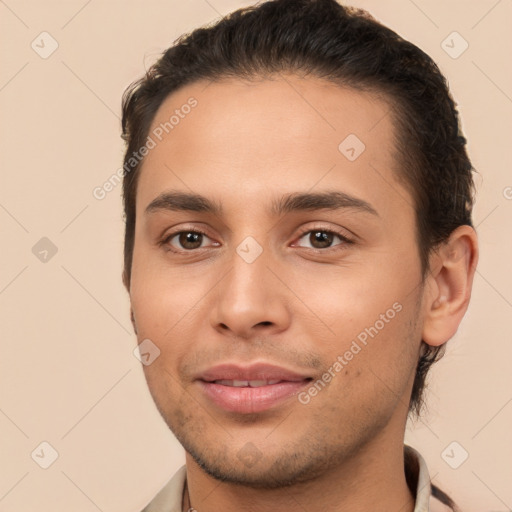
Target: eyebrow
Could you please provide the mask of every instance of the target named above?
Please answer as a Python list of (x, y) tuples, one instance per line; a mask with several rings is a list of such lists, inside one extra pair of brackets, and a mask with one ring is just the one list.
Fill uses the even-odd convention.
[[(288, 213), (300, 211), (311, 211), (325, 209), (332, 210), (345, 209), (353, 209), (379, 216), (376, 210), (366, 201), (339, 191), (328, 191), (315, 193), (290, 193), (274, 200), (271, 204), (270, 213), (275, 216), (279, 216)], [(146, 215), (160, 210), (177, 211), (189, 211), (211, 213), (218, 216), (222, 215), (222, 208), (221, 204), (199, 194), (176, 191), (166, 191), (155, 198), (145, 209)]]

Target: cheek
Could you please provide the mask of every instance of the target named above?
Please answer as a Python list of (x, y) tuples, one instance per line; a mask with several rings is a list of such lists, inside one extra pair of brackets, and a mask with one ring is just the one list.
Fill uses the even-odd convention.
[[(340, 339), (346, 340), (355, 338), (358, 334), (376, 326), (378, 331), (389, 330), (389, 325), (402, 322), (403, 314), (399, 312), (412, 300), (414, 304), (417, 295), (414, 291), (414, 283), (420, 273), (413, 270), (408, 273), (398, 265), (388, 262), (377, 266), (363, 265), (346, 268), (342, 267), (320, 268), (316, 270), (314, 277), (304, 278), (303, 275), (289, 276), (290, 282), (294, 282), (294, 290), (298, 297), (304, 297), (303, 303), (309, 310), (308, 315), (296, 319), (300, 322), (306, 321), (310, 323), (316, 322), (323, 330), (322, 337), (328, 345), (336, 348)], [(304, 308), (299, 303), (296, 311)], [(412, 264), (407, 268), (415, 268)]]
[[(307, 303), (311, 310), (317, 312), (322, 322), (308, 315), (311, 320), (299, 320), (314, 340), (317, 332), (315, 347), (329, 366), (337, 365), (330, 371), (338, 377), (333, 380), (334, 386), (330, 389), (341, 391), (348, 385), (353, 391), (346, 396), (370, 396), (386, 394), (387, 385), (398, 395), (402, 393), (416, 364), (421, 336), (418, 326), (421, 322), (419, 304), (421, 293), (419, 264), (414, 252), (395, 257), (380, 254), (379, 265), (363, 265), (359, 267), (330, 269), (321, 280), (302, 281), (301, 295), (308, 298)], [(318, 325), (320, 330), (315, 331), (313, 324)], [(313, 284), (322, 282), (322, 287)]]
[(139, 332), (139, 336), (153, 337), (161, 340), (176, 337), (176, 329), (182, 330), (189, 321), (189, 317), (201, 306), (201, 299), (207, 294), (209, 281), (199, 276), (190, 268), (177, 266), (171, 267), (165, 263), (165, 258), (141, 251), (134, 251), (130, 292), (130, 300)]
[[(320, 409), (322, 416), (330, 414), (337, 417), (351, 418), (347, 425), (354, 425), (358, 428), (372, 424), (376, 418), (389, 418), (397, 406), (405, 411), (407, 404), (418, 355), (419, 343), (418, 331), (415, 327), (416, 309), (413, 303), (399, 304), (395, 303), (395, 308), (383, 309), (384, 320), (380, 318), (366, 322), (361, 318), (349, 333), (342, 330), (342, 324), (338, 330), (339, 336), (325, 348), (323, 356), (327, 363), (322, 376), (331, 381), (324, 391), (321, 386), (315, 386), (322, 391), (311, 390), (313, 395), (302, 398), (311, 400), (311, 405)], [(312, 398), (316, 392), (318, 397)]]

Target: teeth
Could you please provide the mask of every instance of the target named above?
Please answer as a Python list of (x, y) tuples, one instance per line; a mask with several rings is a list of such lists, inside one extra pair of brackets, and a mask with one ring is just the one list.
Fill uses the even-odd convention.
[(233, 380), (219, 380), (213, 381), (217, 384), (234, 387), (259, 387), (267, 385), (272, 385), (281, 381), (277, 379), (275, 380)]

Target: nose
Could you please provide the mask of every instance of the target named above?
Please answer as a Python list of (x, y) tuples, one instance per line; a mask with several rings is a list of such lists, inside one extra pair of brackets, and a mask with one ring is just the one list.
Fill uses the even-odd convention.
[(264, 251), (255, 261), (247, 262), (235, 252), (230, 261), (231, 265), (230, 269), (218, 283), (212, 298), (211, 324), (213, 328), (222, 334), (248, 339), (255, 336), (275, 334), (286, 330), (290, 323), (290, 314), (289, 305), (292, 299), (288, 296), (289, 290), (277, 276), (282, 273), (278, 264), (266, 257)]

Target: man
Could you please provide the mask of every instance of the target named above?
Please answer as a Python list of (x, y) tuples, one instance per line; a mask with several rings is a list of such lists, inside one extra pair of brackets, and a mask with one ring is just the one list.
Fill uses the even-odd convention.
[(424, 460), (417, 451), (403, 444), (407, 415), (420, 413), (425, 375), (457, 329), (468, 306), (478, 253), (471, 217), (473, 184), (472, 169), (458, 125), (458, 115), (441, 72), (427, 55), (364, 13), (337, 4), (334, 0), (272, 0), (234, 13), (177, 41), (147, 73), (126, 91), (123, 103), (123, 136), (126, 141), (124, 199), (126, 221), (124, 282), (130, 294), (133, 327), (146, 356), (144, 372), (157, 409), (186, 451), (186, 463), (144, 510), (148, 512), (269, 510), (418, 512), (456, 509), (451, 499), (431, 484)]

